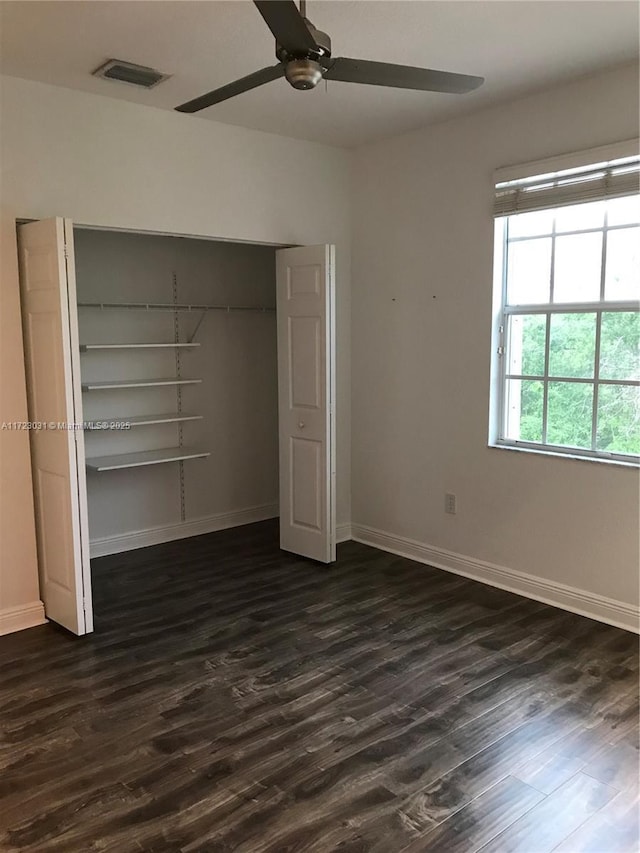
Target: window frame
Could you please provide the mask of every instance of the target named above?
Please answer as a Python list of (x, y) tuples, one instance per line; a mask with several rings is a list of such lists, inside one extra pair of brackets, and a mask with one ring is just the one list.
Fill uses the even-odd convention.
[[(640, 311), (640, 302), (636, 300), (605, 301), (607, 237), (609, 232), (632, 228), (638, 223), (608, 225), (606, 209), (602, 226), (557, 232), (555, 215), (549, 233), (521, 237), (509, 238), (509, 217), (516, 214), (495, 217), (494, 252), (494, 316), (497, 310), (496, 348), (497, 361), (491, 391), (498, 399), (492, 401), (493, 424), (490, 446), (530, 451), (550, 455), (627, 464), (635, 467), (640, 465), (640, 455), (597, 450), (598, 397), (600, 386), (640, 387), (640, 380), (601, 379), (599, 375), (602, 315), (606, 313)], [(556, 237), (589, 233), (602, 233), (599, 300), (586, 302), (553, 302)], [(593, 376), (589, 378), (558, 376), (549, 374), (550, 332), (552, 316), (570, 313), (595, 314), (595, 343)], [(591, 448), (585, 448), (547, 443), (549, 386), (554, 380), (589, 385), (593, 390), (591, 433)], [(539, 237), (551, 238), (549, 303), (512, 305), (507, 301), (508, 285), (508, 256), (509, 244)], [(540, 442), (507, 438), (508, 396), (507, 383), (511, 380), (541, 381), (543, 385), (542, 438)], [(544, 362), (543, 375), (513, 374), (509, 371), (511, 317), (524, 315), (546, 315)], [(547, 208), (555, 211), (564, 205)]]

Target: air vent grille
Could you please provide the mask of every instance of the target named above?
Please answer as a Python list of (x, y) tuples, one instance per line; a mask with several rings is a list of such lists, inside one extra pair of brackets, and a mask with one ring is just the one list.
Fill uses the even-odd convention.
[(149, 89), (155, 86), (170, 76), (151, 68), (120, 60), (110, 59), (93, 72), (93, 75), (104, 79), (117, 81)]

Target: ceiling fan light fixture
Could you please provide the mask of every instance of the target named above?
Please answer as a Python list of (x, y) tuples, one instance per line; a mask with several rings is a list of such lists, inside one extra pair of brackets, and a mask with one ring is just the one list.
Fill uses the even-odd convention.
[(320, 81), (323, 75), (323, 68), (317, 61), (310, 59), (294, 59), (288, 61), (285, 66), (285, 77), (294, 89), (307, 90), (314, 88)]

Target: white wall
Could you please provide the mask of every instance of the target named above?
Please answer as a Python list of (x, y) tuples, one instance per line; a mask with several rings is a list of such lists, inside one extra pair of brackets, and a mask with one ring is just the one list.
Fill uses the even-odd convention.
[[(342, 150), (207, 121), (202, 119), (18, 79), (4, 77), (0, 82), (2, 133), (0, 155), (2, 208), (18, 217), (37, 218), (59, 215), (71, 217), (76, 223), (137, 230), (196, 235), (278, 244), (336, 243), (337, 249), (337, 380), (338, 523), (347, 523), (350, 517), (350, 221), (349, 155)], [(18, 287), (14, 281), (2, 286)]]
[[(590, 595), (609, 597), (630, 605), (638, 602), (638, 476), (635, 470), (594, 462), (547, 457), (487, 448), (492, 310), (492, 175), (494, 168), (632, 138), (638, 134), (638, 67), (626, 67), (544, 93), (358, 150), (354, 168), (353, 197), (352, 449), (353, 523), (439, 549), (442, 563), (456, 564), (450, 552), (471, 558), (467, 570), (480, 560), (541, 578), (538, 593), (557, 583), (572, 586)], [(458, 495), (458, 515), (444, 514), (444, 492)], [(378, 540), (389, 547), (393, 539)]]

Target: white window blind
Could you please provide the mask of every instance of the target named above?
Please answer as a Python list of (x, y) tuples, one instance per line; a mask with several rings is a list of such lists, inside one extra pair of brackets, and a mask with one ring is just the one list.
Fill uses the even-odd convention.
[(495, 193), (494, 216), (499, 217), (531, 211), (634, 195), (640, 191), (640, 155), (635, 155), (604, 162), (497, 183)]

